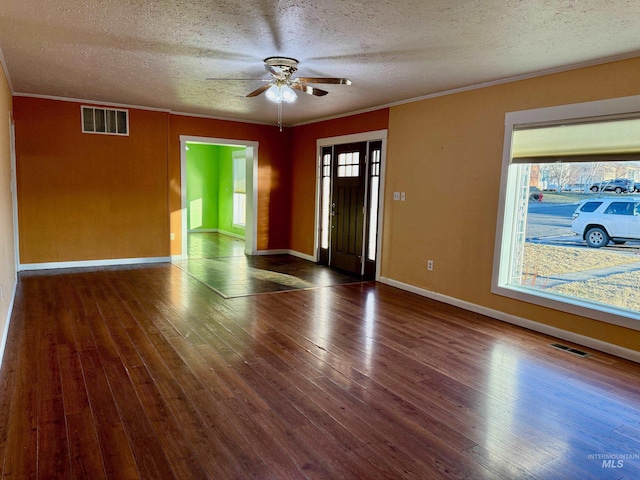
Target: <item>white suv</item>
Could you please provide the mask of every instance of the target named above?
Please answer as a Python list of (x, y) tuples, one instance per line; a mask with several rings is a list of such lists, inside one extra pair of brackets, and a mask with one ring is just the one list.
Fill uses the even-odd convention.
[(573, 214), (572, 231), (582, 236), (589, 247), (598, 248), (605, 246), (611, 241), (616, 244), (623, 244), (628, 240), (640, 239), (640, 198), (631, 197), (623, 198), (618, 197), (612, 198), (596, 198), (582, 202)]

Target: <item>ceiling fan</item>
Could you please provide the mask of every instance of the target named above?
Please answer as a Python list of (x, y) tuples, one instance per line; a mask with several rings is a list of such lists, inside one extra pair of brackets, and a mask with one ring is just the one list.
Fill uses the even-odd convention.
[(309, 85), (310, 84), (324, 84), (351, 85), (351, 81), (346, 78), (318, 77), (300, 77), (292, 78), (292, 75), (297, 71), (298, 61), (292, 58), (284, 57), (269, 57), (264, 60), (264, 68), (272, 77), (268, 79), (251, 79), (207, 78), (207, 80), (254, 80), (268, 82), (245, 96), (248, 97), (255, 97), (263, 93), (271, 101), (278, 104), (278, 126), (282, 132), (282, 102), (291, 103), (295, 101), (297, 97), (296, 90), (311, 95), (320, 97), (330, 93), (325, 90)]

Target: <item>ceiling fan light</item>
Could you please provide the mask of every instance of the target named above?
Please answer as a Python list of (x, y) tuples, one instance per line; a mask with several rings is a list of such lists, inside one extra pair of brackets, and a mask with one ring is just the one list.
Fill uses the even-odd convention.
[(265, 95), (269, 100), (275, 103), (281, 103), (283, 99), (282, 95), (281, 90), (278, 86), (274, 85), (273, 85), (266, 90)]
[(280, 92), (282, 101), (289, 103), (295, 102), (297, 98), (297, 94), (296, 93), (291, 87), (287, 85), (284, 85), (280, 87)]

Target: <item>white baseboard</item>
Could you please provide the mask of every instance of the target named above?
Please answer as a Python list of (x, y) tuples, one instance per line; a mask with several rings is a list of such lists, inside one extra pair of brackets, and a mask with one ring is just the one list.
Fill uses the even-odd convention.
[(2, 335), (2, 339), (0, 345), (0, 366), (1, 368), (4, 356), (8, 335), (15, 299), (17, 288), (17, 277), (14, 282), (13, 290), (9, 304), (4, 330)]
[(217, 233), (227, 236), (239, 239), (244, 241), (245, 239), (245, 235), (243, 235), (235, 233), (222, 230), (218, 230)]
[(220, 231), (217, 229), (191, 229), (193, 230), (188, 230), (187, 234), (188, 233), (217, 233)]
[(255, 255), (289, 255), (309, 261), (316, 262), (316, 260), (313, 256), (302, 253), (294, 250), (288, 249), (274, 249), (270, 250), (259, 250), (255, 252)]
[(317, 261), (315, 257), (311, 255), (306, 254), (293, 250), (288, 250), (288, 252), (287, 253), (291, 255), (308, 261), (315, 262)]
[(115, 259), (95, 260), (79, 261), (57, 262), (22, 264), (19, 265), (19, 271), (43, 270), (52, 269), (66, 269), (71, 268), (94, 267), (128, 265), (158, 263), (163, 263), (170, 262), (171, 258), (169, 257), (146, 257), (142, 258), (131, 258)]
[(290, 250), (284, 249), (273, 249), (269, 250), (258, 250), (254, 252), (254, 255), (262, 256), (263, 255), (281, 255), (288, 254)]
[[(244, 252), (248, 255), (264, 256), (265, 255), (290, 255), (312, 262), (317, 262), (314, 256), (302, 253), (294, 250), (288, 249), (269, 249), (267, 250), (258, 250), (254, 252)], [(179, 255), (174, 255), (169, 259), (172, 261), (179, 261), (187, 259)]]
[(633, 350), (586, 336), (564, 330), (548, 325), (468, 302), (421, 288), (385, 277), (381, 277), (379, 282), (435, 300), (502, 321), (558, 338), (580, 345), (617, 356), (625, 359), (640, 363), (640, 351)]
[[(258, 250), (254, 252), (246, 252), (244, 253), (250, 256), (253, 255), (259, 256), (272, 255), (290, 255), (306, 260), (313, 262), (316, 261), (314, 257), (309, 255), (304, 254), (299, 252), (287, 249), (271, 249), (269, 250)], [(173, 255), (170, 257), (170, 261), (180, 261), (185, 260), (189, 257), (184, 257), (181, 255)]]

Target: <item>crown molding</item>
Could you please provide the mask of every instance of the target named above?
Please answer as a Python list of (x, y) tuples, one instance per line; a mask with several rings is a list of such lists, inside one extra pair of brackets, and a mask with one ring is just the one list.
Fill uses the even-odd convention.
[[(426, 100), (485, 88), (524, 80), (596, 66), (640, 57), (640, 51), (633, 52), (549, 69), (504, 78), (429, 94), (367, 108), (295, 123), (283, 125), (287, 128), (296, 127), (367, 113), (374, 111)], [(65, 97), (14, 92), (7, 69), (0, 49), (0, 60), (12, 93), (15, 96), (30, 97), (82, 103), (88, 103), (98, 105), (105, 105), (144, 110), (165, 112), (175, 115), (208, 119), (269, 126), (276, 126), (274, 123), (220, 116), (174, 111), (170, 109), (157, 108), (139, 105), (121, 104), (117, 103)]]
[(5, 60), (2, 51), (1, 47), (0, 50), (0, 64), (4, 73), (8, 86), (12, 95), (14, 95), (14, 91), (11, 80)]

